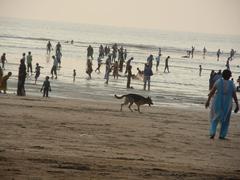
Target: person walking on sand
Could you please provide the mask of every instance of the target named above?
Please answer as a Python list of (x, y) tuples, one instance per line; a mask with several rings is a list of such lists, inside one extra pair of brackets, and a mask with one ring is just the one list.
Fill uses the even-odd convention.
[(49, 76), (46, 76), (45, 81), (43, 83), (42, 87), (40, 91), (42, 92), (43, 90), (43, 97), (49, 98), (48, 97), (49, 90), (51, 93), (51, 88), (49, 78)]
[(2, 89), (4, 92), (4, 94), (6, 94), (7, 86), (7, 81), (12, 74), (12, 72), (8, 72), (8, 74), (2, 77), (0, 81), (0, 94)]
[(165, 74), (166, 70), (167, 70), (169, 74), (169, 64), (168, 64), (170, 56), (166, 56), (168, 57), (165, 59), (165, 65), (164, 72)]
[(233, 98), (236, 105), (234, 111), (236, 114), (239, 110), (239, 106), (237, 97), (236, 93), (236, 89), (234, 85), (233, 81), (229, 80), (232, 75), (231, 71), (227, 69), (223, 71), (221, 79), (217, 80), (210, 92), (208, 96), (208, 98), (205, 104), (205, 107), (208, 108), (210, 103), (211, 98), (213, 97), (213, 99), (210, 112), (210, 118), (211, 122), (210, 127), (210, 137), (212, 140), (215, 136), (217, 128), (218, 123), (220, 122), (221, 124), (219, 139), (224, 139), (227, 135), (231, 116), (232, 108), (232, 100)]
[(153, 74), (152, 70), (148, 64), (145, 64), (144, 73), (144, 88), (142, 89), (146, 90), (146, 84), (148, 84), (148, 91), (150, 91), (150, 85), (151, 77)]
[(25, 87), (25, 81), (27, 73), (26, 71), (25, 58), (25, 53), (23, 53), (23, 57), (20, 61), (20, 63), (18, 75), (18, 80), (17, 95), (20, 96), (26, 96)]
[(40, 69), (44, 67), (40, 66), (39, 67), (39, 63), (36, 63), (35, 74), (35, 84), (36, 84), (38, 77), (39, 79), (40, 73)]
[(28, 74), (30, 70), (31, 74), (32, 76), (32, 56), (30, 51), (29, 50), (27, 57), (27, 70)]
[(2, 69), (5, 69), (5, 64), (7, 61), (6, 57), (6, 53), (3, 53), (1, 57)]
[(76, 74), (76, 70), (74, 68), (73, 73), (73, 82), (75, 82)]
[(52, 56), (53, 61), (53, 65), (51, 69), (51, 73), (52, 77), (51, 76), (52, 80), (54, 76), (52, 75), (55, 74), (55, 79), (57, 79), (57, 70), (58, 62), (55, 56)]

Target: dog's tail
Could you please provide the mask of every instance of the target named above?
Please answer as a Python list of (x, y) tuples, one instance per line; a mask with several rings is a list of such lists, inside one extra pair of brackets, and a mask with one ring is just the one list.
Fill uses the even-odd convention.
[(121, 99), (125, 97), (127, 95), (117, 96), (115, 93), (114, 97), (118, 99)]

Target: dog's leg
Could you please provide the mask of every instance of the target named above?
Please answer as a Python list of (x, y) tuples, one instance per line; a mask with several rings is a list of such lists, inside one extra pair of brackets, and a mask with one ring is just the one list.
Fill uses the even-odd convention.
[(133, 111), (131, 108), (131, 107), (133, 103), (134, 102), (130, 102), (129, 107), (128, 107), (131, 111), (132, 113)]
[(138, 112), (141, 113), (140, 110), (140, 105), (137, 105), (138, 109)]

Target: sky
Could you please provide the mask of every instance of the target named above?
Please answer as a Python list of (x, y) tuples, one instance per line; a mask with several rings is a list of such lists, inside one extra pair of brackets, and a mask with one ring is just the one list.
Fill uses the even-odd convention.
[(207, 33), (218, 34), (225, 34), (240, 35), (240, 0), (0, 0), (0, 17), (15, 17), (19, 18), (68, 22), (94, 24), (108, 25), (122, 27), (128, 27), (145, 28), (165, 30)]

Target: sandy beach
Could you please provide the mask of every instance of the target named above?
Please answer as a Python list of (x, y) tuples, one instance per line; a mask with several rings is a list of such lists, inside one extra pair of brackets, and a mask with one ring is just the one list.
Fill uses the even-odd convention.
[(226, 179), (240, 179), (240, 127), (239, 114), (231, 116), (232, 118), (228, 140), (210, 140), (208, 136), (209, 121), (208, 116), (209, 110), (200, 109), (141, 106), (142, 113), (131, 112), (125, 106), (123, 112), (119, 112), (121, 100), (115, 100), (111, 102), (58, 99), (54, 98), (44, 99), (37, 97), (17, 97), (13, 95), (1, 95), (0, 112), (0, 179), (38, 179), (130, 179)]

